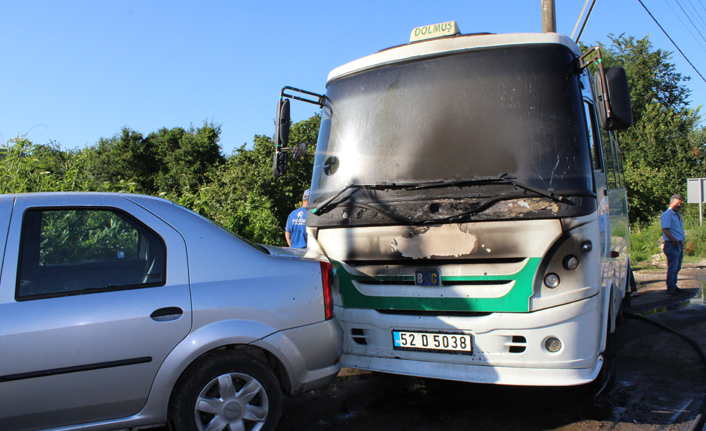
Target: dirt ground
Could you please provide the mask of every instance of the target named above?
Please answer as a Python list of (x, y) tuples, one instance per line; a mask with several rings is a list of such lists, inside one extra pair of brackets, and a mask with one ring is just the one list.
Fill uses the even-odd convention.
[[(400, 430), (551, 430), (574, 431), (603, 430), (689, 430), (702, 405), (706, 391), (706, 367), (690, 344), (680, 338), (653, 325), (634, 318), (626, 318), (616, 331), (614, 356), (605, 378), (586, 386), (567, 388), (536, 388), (469, 384), (398, 376), (344, 369), (334, 383), (325, 388), (287, 400), (279, 430), (351, 431)], [(694, 339), (706, 350), (706, 312), (702, 282), (706, 281), (706, 262), (685, 265), (680, 274), (679, 286), (686, 291), (678, 296), (667, 295), (664, 290), (665, 269), (657, 266), (641, 268), (636, 274), (639, 295), (631, 298), (631, 310), (637, 314), (669, 326)]]
[(684, 264), (679, 274), (678, 286), (686, 291), (684, 294), (673, 296), (666, 294), (666, 260), (656, 260), (647, 265), (637, 266), (634, 273), (638, 288), (638, 297), (631, 297), (631, 305), (634, 310), (642, 314), (652, 314), (669, 310), (677, 309), (688, 304), (694, 304), (703, 301), (702, 283), (706, 281), (706, 261), (695, 263)]

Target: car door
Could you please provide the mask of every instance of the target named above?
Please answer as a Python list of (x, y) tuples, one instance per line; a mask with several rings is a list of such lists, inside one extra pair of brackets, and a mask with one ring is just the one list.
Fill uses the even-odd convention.
[(144, 405), (157, 370), (167, 355), (191, 329), (191, 307), (185, 243), (181, 235), (160, 219), (119, 195), (87, 194), (18, 195), (12, 214), (0, 282), (0, 430), (22, 430), (76, 424), (129, 416), (138, 413)]

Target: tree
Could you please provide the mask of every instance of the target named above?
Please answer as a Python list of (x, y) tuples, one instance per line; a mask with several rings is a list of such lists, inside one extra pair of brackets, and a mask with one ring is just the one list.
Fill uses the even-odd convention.
[[(234, 151), (225, 164), (220, 166), (208, 175), (208, 183), (200, 187), (197, 193), (184, 193), (178, 202), (220, 223), (230, 230), (258, 243), (277, 245), (286, 245), (284, 238), (284, 227), (288, 214), (300, 204), (303, 191), (310, 187), (315, 149), (315, 145), (309, 145), (305, 157), (295, 162), (291, 162), (286, 177), (275, 178), (272, 174), (272, 161), (275, 151), (273, 139), (263, 135), (256, 135), (251, 149), (244, 145)], [(317, 114), (310, 118), (293, 125), (290, 134), (290, 145), (302, 143), (316, 143), (321, 116)]]
[(95, 178), (91, 173), (91, 165), (93, 158), (90, 149), (63, 151), (58, 143), (52, 142), (48, 145), (36, 145), (21, 135), (9, 140), (0, 160), (0, 193), (13, 193), (55, 191), (94, 191), (135, 192), (135, 184), (128, 181), (121, 180), (114, 182), (108, 182)]
[(221, 130), (219, 125), (205, 122), (199, 129), (192, 126), (188, 130), (178, 127), (171, 129), (163, 128), (156, 132), (150, 133), (147, 137), (126, 127), (120, 133), (109, 139), (101, 138), (96, 146), (92, 147), (92, 174), (100, 180), (115, 183), (121, 180), (128, 180), (136, 183), (136, 190), (141, 193), (157, 195), (161, 193), (176, 196), (180, 196), (182, 189), (195, 190), (206, 181), (206, 174), (225, 161), (219, 143)]
[(612, 45), (602, 48), (605, 67), (611, 67), (619, 64), (625, 69), (630, 87), (633, 116), (633, 127), (616, 133), (624, 156), (625, 176), (631, 223), (646, 223), (665, 209), (671, 195), (677, 193), (685, 193), (687, 177), (706, 177), (705, 154), (706, 134), (700, 124), (699, 109), (690, 109), (688, 97), (691, 91), (684, 84), (690, 79), (676, 72), (674, 64), (670, 62), (672, 52), (653, 49), (648, 37), (639, 40), (631, 37), (609, 35)]
[(673, 52), (658, 49), (654, 50), (648, 36), (641, 39), (621, 35), (616, 37), (610, 33), (611, 46), (607, 51), (609, 55), (605, 60), (606, 66), (610, 67), (615, 64), (620, 64), (625, 68), (630, 88), (634, 119), (636, 123), (641, 119), (647, 105), (654, 101), (665, 107), (670, 107), (676, 112), (680, 112), (686, 108), (689, 103), (688, 98), (691, 91), (685, 85), (691, 78), (677, 72), (674, 64), (670, 62)]
[(224, 163), (226, 159), (221, 153), (221, 148), (219, 144), (221, 129), (220, 125), (205, 123), (202, 127), (197, 129), (192, 126), (188, 131), (179, 127), (171, 129), (162, 128), (158, 132), (150, 134), (147, 139), (154, 147), (158, 164), (159, 171), (155, 174), (154, 180), (156, 191), (177, 194), (184, 189), (196, 189), (206, 182), (206, 174), (210, 172), (217, 166)]
[(150, 194), (156, 193), (155, 178), (160, 169), (160, 163), (157, 157), (157, 153), (154, 143), (150, 140), (144, 138), (142, 134), (125, 127), (121, 132), (109, 139), (101, 138), (97, 144), (90, 148), (92, 160), (90, 167), (92, 175), (99, 180), (110, 183), (115, 183), (121, 181), (130, 181), (136, 183), (136, 192)]

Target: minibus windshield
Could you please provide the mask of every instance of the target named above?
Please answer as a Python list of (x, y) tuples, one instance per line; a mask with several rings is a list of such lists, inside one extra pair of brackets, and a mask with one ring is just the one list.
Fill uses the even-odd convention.
[[(469, 51), (377, 68), (340, 79), (329, 84), (327, 91), (328, 106), (324, 108), (312, 183), (312, 203), (321, 202), (351, 184), (373, 184), (470, 180), (507, 174), (532, 187), (555, 192), (593, 191), (591, 167), (580, 87), (575, 73), (573, 53), (561, 45), (527, 45)], [(439, 189), (438, 193), (462, 195), (468, 191)], [(506, 184), (497, 187), (513, 187)]]

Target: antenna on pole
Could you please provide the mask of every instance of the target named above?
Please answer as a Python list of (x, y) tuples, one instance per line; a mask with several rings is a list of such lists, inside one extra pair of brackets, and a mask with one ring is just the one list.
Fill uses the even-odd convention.
[(571, 39), (573, 39), (575, 32), (576, 34), (576, 29), (577, 29), (583, 15), (590, 0), (586, 0), (586, 1), (578, 19), (573, 30), (571, 35)]
[[(593, 0), (582, 26), (577, 37), (576, 36), (575, 42), (578, 43), (584, 30), (587, 23), (592, 13), (592, 11), (595, 5), (597, 0)], [(580, 19), (581, 21), (581, 16), (583, 15), (583, 11), (588, 3), (589, 0), (587, 0), (583, 10), (577, 22), (577, 26)], [(575, 26), (574, 31), (575, 33), (576, 28)], [(573, 32), (572, 34), (572, 39), (573, 37)]]

